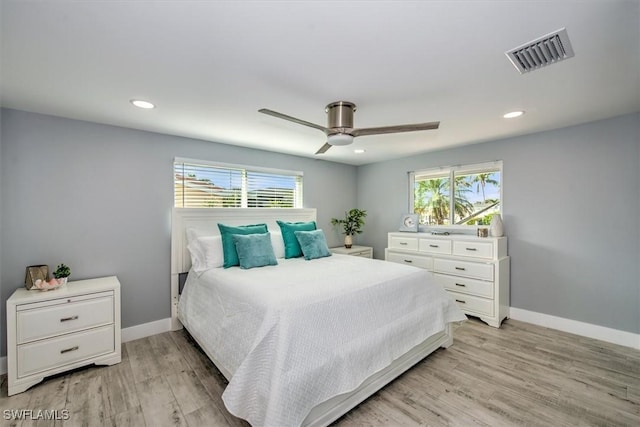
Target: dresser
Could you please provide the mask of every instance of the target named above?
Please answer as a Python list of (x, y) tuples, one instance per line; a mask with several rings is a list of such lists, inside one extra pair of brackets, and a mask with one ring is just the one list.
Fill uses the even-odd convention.
[(510, 287), (509, 278), (510, 259), (507, 253), (507, 237), (477, 237), (473, 235), (454, 234), (450, 235), (433, 235), (429, 233), (413, 233), (393, 232), (388, 234), (388, 244), (385, 250), (385, 257), (387, 261), (411, 265), (432, 271), (436, 281), (442, 285), (454, 298), (459, 306), (466, 314), (478, 317), (490, 326), (499, 327), (502, 321), (509, 316)]
[(7, 319), (8, 396), (19, 393), (42, 381), (45, 377), (89, 364), (110, 365), (121, 362), (120, 284), (116, 276), (70, 282), (58, 289), (47, 291), (17, 289), (6, 302)]
[(353, 245), (350, 249), (343, 246), (341, 247), (335, 247), (330, 249), (332, 253), (349, 255), (362, 257), (369, 258), (373, 258), (373, 247)]

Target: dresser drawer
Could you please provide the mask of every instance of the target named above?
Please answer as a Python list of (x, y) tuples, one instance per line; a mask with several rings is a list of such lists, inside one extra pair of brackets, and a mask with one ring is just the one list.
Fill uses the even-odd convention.
[(492, 281), (494, 278), (494, 265), (476, 262), (477, 263), (450, 259), (442, 259), (436, 258), (434, 261), (434, 271), (449, 274)]
[(105, 296), (66, 303), (66, 299), (57, 300), (57, 304), (18, 311), (17, 316), (17, 343), (19, 344), (102, 325), (114, 323), (114, 308), (113, 295)]
[(454, 298), (459, 307), (464, 311), (470, 314), (476, 314), (490, 317), (494, 315), (494, 301), (491, 299), (486, 299), (456, 292), (448, 291)]
[(493, 258), (493, 242), (460, 241), (455, 241), (453, 245), (453, 254), (461, 256), (482, 258), (491, 259)]
[(436, 279), (437, 283), (441, 284), (445, 289), (463, 293), (475, 295), (488, 298), (493, 298), (494, 294), (494, 282), (483, 281), (462, 277), (451, 276), (435, 273), (434, 276)]
[(418, 238), (414, 237), (392, 236), (390, 239), (390, 248), (417, 251), (418, 249)]
[(387, 261), (419, 267), (425, 269), (432, 270), (433, 266), (433, 260), (431, 257), (416, 255), (388, 252), (387, 257)]
[(28, 375), (69, 364), (89, 358), (109, 353), (114, 351), (114, 324), (71, 334), (18, 346), (17, 351), (17, 368), (18, 378)]
[(419, 239), (419, 251), (424, 252), (438, 254), (451, 254), (452, 248), (452, 242), (449, 240), (423, 239)]

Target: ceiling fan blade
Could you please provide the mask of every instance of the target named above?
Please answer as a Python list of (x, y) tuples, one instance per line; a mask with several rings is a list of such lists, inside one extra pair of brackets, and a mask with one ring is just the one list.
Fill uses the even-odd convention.
[(321, 154), (325, 153), (328, 149), (332, 147), (332, 145), (328, 143), (326, 143), (314, 154)]
[(309, 122), (290, 116), (272, 110), (266, 109), (260, 109), (259, 112), (279, 118), (297, 123), (306, 126), (314, 128), (322, 131), (326, 133), (328, 132), (328, 129), (322, 126)]
[(359, 136), (376, 135), (381, 134), (396, 133), (418, 131), (438, 129), (439, 125), (439, 122), (430, 122), (428, 123), (412, 124), (370, 128), (354, 129), (350, 132), (354, 137)]

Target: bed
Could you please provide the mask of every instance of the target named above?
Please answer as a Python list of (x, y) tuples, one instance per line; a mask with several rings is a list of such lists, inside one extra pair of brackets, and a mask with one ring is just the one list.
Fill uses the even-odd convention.
[[(266, 223), (275, 249), (281, 238), (277, 221), (298, 222), (316, 221), (316, 209), (174, 209), (172, 221), (172, 323), (174, 330), (184, 326), (229, 382), (222, 397), (230, 412), (256, 426), (325, 426), (334, 421), (439, 347), (447, 347), (452, 344), (451, 322), (465, 320), (464, 315), (441, 287), (433, 283), (427, 271), (404, 265), (337, 254), (312, 260), (277, 258), (278, 264), (253, 269), (192, 267), (188, 243), (195, 236), (219, 235), (217, 224), (238, 225)], [(189, 272), (182, 293), (180, 277)]]

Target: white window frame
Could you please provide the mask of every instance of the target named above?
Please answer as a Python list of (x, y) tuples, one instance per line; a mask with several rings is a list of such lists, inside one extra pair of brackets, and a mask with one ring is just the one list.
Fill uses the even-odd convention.
[[(296, 186), (294, 192), (294, 204), (293, 208), (303, 208), (303, 181), (304, 173), (301, 171), (288, 170), (273, 168), (261, 167), (228, 163), (188, 158), (176, 157), (173, 162), (173, 174), (175, 174), (175, 167), (176, 163), (185, 163), (205, 166), (209, 166), (213, 168), (223, 168), (241, 170), (241, 208), (253, 209), (248, 204), (248, 184), (247, 177), (248, 173), (261, 173), (296, 177)], [(211, 207), (207, 209), (225, 209), (225, 207)], [(174, 205), (175, 207), (175, 175), (174, 177)]]
[[(503, 169), (503, 160), (494, 160), (496, 161), (465, 165), (442, 166), (416, 171), (409, 171), (408, 175), (409, 197), (408, 212), (414, 213), (415, 191), (415, 179), (416, 175), (421, 176), (429, 175), (440, 176), (448, 171), (449, 181), (453, 186), (455, 175), (461, 173), (466, 174), (482, 172), (491, 169), (498, 169), (500, 173), (500, 187), (499, 185), (500, 197), (499, 212), (502, 216), (504, 206), (503, 191), (504, 174)], [(449, 197), (449, 219), (452, 224), (446, 225), (419, 225), (419, 229), (435, 229), (470, 230), (480, 228), (486, 228), (486, 225), (475, 225), (453, 224), (455, 201), (455, 197)]]

